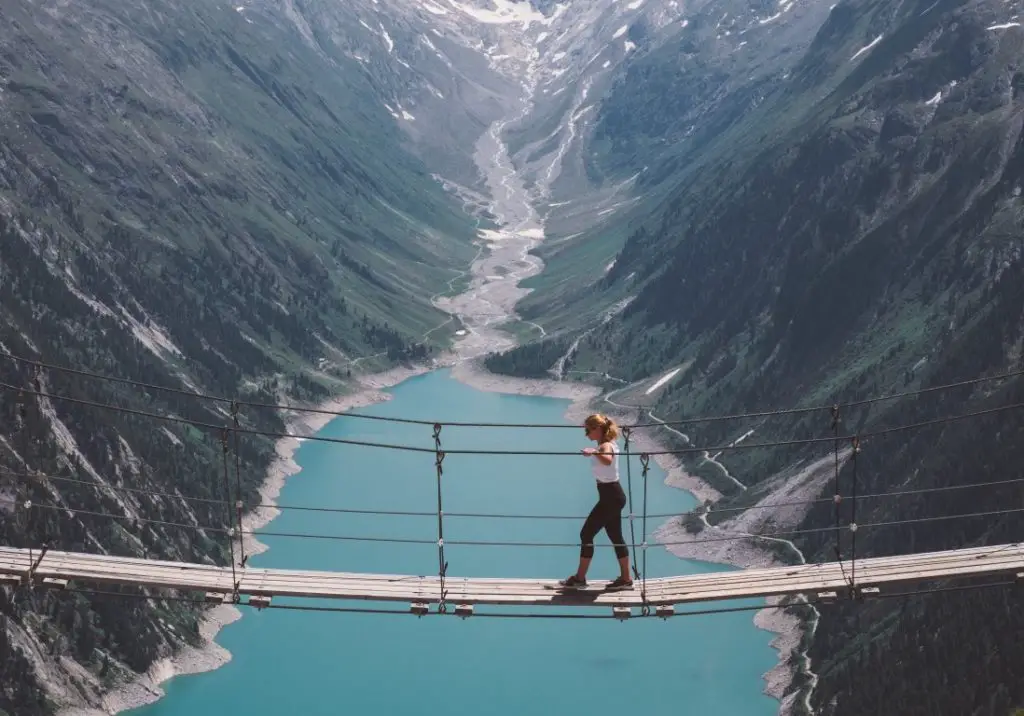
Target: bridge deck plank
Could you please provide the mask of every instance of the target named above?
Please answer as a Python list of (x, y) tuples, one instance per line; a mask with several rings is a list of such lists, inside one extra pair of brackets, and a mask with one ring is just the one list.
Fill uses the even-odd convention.
[[(741, 570), (734, 572), (651, 578), (646, 581), (646, 604), (667, 605), (845, 590), (852, 566), (847, 559), (841, 566), (838, 562)], [(333, 599), (437, 603), (440, 599), (440, 579), (435, 575), (402, 575), (254, 568), (236, 569), (240, 594), (249, 596), (302, 597)], [(40, 550), (33, 550), (36, 579), (50, 578), (88, 584), (113, 584), (169, 588), (179, 591), (234, 592), (232, 569), (228, 567), (55, 551), (49, 551), (39, 560)], [(1016, 575), (1024, 569), (1024, 542), (930, 553), (857, 559), (856, 580), (858, 586), (882, 587), (987, 575)], [(553, 606), (643, 606), (639, 580), (629, 591), (601, 592), (604, 580), (593, 582), (590, 591), (560, 591), (556, 579), (447, 577), (447, 603)], [(31, 563), (28, 549), (0, 547), (0, 582), (27, 574)]]

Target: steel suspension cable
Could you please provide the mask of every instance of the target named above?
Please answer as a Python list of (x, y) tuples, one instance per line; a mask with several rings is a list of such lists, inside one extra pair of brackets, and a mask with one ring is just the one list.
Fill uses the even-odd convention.
[[(240, 534), (253, 536), (379, 543), (437, 545), (438, 540), (422, 538), (404, 538), (377, 536), (342, 535), (261, 530), (241, 530)], [(227, 533), (231, 528), (224, 528), (190, 524), (89, 510), (71, 508), (65, 505), (31, 503), (29, 507), (69, 512), (75, 515), (82, 515), (119, 520), (128, 520), (160, 526), (213, 533)], [(799, 535), (818, 534), (832, 531), (834, 527), (819, 527), (759, 533), (743, 533), (688, 540), (671, 540), (657, 543), (663, 546), (680, 546), (752, 539), (772, 539)], [(858, 529), (892, 527), (931, 522), (984, 517), (1004, 516), (1024, 513), (1024, 507), (888, 521), (858, 525)], [(578, 548), (582, 545), (578, 542), (494, 541), (489, 540), (447, 540), (446, 545), (501, 547), (559, 548)]]
[[(243, 512), (242, 488), (240, 478), (240, 465), (239, 442), (238, 432), (240, 427), (238, 415), (238, 404), (233, 402), (231, 408), (234, 428), (233, 432), (234, 442), (235, 468), (236, 496), (236, 516), (238, 529), (242, 530)], [(239, 534), (240, 566), (244, 568), (247, 562), (247, 557), (245, 553), (244, 540)]]
[(239, 581), (236, 572), (234, 544), (233, 516), (230, 504), (230, 492), (228, 472), (228, 430), (225, 426), (222, 436), (223, 481), (225, 496), (225, 504), (227, 508), (227, 517), (228, 527), (226, 531), (227, 539), (229, 545), (232, 573), (232, 582), (236, 595), (239, 585)]
[[(241, 603), (237, 606), (248, 606), (253, 608), (320, 613), (388, 615), (393, 616), (415, 616), (408, 610), (362, 607), (319, 606), (296, 604), (273, 604), (255, 607), (247, 603)], [(691, 609), (676, 611), (669, 615), (657, 615), (657, 618), (700, 616), (767, 610), (809, 607), (820, 610), (822, 605), (811, 602), (796, 601), (784, 603), (749, 605), (703, 609)], [(949, 586), (890, 593), (881, 592), (873, 598), (890, 599), (904, 599), (960, 591), (979, 591), (991, 589), (1014, 587), (1019, 583), (1014, 580), (1002, 580), (978, 584)], [(74, 593), (92, 596), (140, 601), (190, 603), (197, 607), (204, 605), (204, 600), (178, 595), (158, 595), (117, 592), (68, 586), (61, 592)], [(552, 619), (614, 619), (614, 615), (590, 613), (542, 612), (482, 612), (475, 613), (473, 617), (529, 619), (533, 618)], [(653, 614), (640, 617), (655, 618)], [(440, 616), (445, 615), (438, 612), (431, 615)]]
[(834, 497), (835, 543), (834, 548), (836, 559), (845, 580), (845, 568), (843, 562), (841, 550), (841, 506), (843, 499), (840, 489), (839, 478), (840, 473), (839, 460), (839, 436), (840, 414), (838, 405), (834, 405), (832, 409), (832, 420), (831, 425), (834, 437)]
[(636, 555), (636, 547), (634, 527), (634, 505), (632, 489), (631, 472), (631, 461), (628, 457), (630, 453), (629, 447), (630, 443), (631, 429), (627, 427), (623, 429), (626, 452), (627, 484), (629, 510), (628, 517), (630, 533), (630, 539), (632, 547), (632, 569), (635, 579), (640, 579)]
[(440, 436), (442, 428), (442, 424), (435, 424), (433, 428), (433, 437), (435, 444), (435, 461), (437, 481), (437, 504), (438, 536), (437, 540), (440, 584), (440, 600), (438, 604), (438, 611), (442, 613), (447, 611), (446, 599), (447, 593), (445, 586), (445, 580), (448, 564), (445, 558), (444, 551), (442, 491), (443, 462), (445, 454), (442, 448)]
[[(820, 437), (758, 443), (747, 443), (681, 448), (672, 450), (646, 451), (651, 455), (676, 455), (735, 450), (747, 450), (817, 444), (835, 439), (831, 437)], [(416, 452), (435, 452), (431, 449), (410, 445), (381, 443), (323, 436), (240, 428), (238, 432), (276, 438), (292, 438), (323, 442)], [(1024, 409), (1024, 402), (1021, 402), (955, 415), (861, 433), (859, 439), (874, 437), (1012, 410)], [(162, 415), (145, 411), (64, 396), (28, 391), (39, 396), (135, 415), (191, 425), (215, 431), (221, 430), (221, 426), (179, 417)], [(478, 449), (448, 449), (445, 454), (464, 454), (522, 456), (579, 456), (577, 451), (496, 450)], [(15, 390), (20, 389), (5, 383), (0, 383), (0, 389)], [(844, 439), (851, 439), (855, 436), (844, 436)]]
[[(201, 503), (222, 505), (229, 501), (223, 499), (198, 497), (163, 491), (107, 484), (94, 481), (77, 479), (66, 476), (16, 471), (0, 468), (0, 474), (31, 481), (41, 479), (85, 486), (101, 490), (107, 490)], [(248, 509), (274, 509), (325, 513), (423, 517), (436, 518), (436, 511), (423, 511), (347, 508), (287, 504), (261, 501), (249, 504)], [(1014, 485), (1024, 485), (1024, 478), (1009, 479), (927, 488), (863, 494), (858, 494), (858, 500), (889, 498), (940, 493), (986, 487), (998, 487)], [(577, 521), (584, 519), (585, 515), (456, 512), (445, 511), (446, 518), (505, 519), (548, 520), (568, 520)], [(706, 513), (718, 515), (735, 512), (783, 507), (807, 506), (834, 502), (834, 497), (784, 501), (736, 507), (715, 508)], [(666, 519), (679, 517), (684, 513), (672, 512), (668, 513), (648, 513), (648, 519)]]
[(861, 450), (859, 438), (854, 437), (852, 443), (852, 488), (851, 517), (850, 525), (851, 537), (851, 572), (850, 585), (851, 589), (856, 590), (856, 561), (857, 557), (856, 546), (856, 540), (858, 527), (856, 518), (858, 479), (857, 473), (858, 459), (858, 455)]
[[(37, 370), (44, 369), (143, 388), (149, 390), (156, 390), (193, 398), (228, 404), (234, 403), (255, 408), (329, 415), (387, 422), (426, 425), (431, 425), (440, 422), (453, 427), (563, 429), (577, 426), (561, 424), (482, 422), (443, 421), (371, 415), (363, 413), (239, 400), (231, 398), (150, 383), (42, 362), (0, 351), (1, 357), (32, 366)], [(673, 427), (701, 423), (791, 415), (828, 410), (831, 406), (809, 406), (719, 415), (703, 416), (679, 420), (642, 423), (638, 422), (628, 426), (635, 429), (666, 426)], [(847, 408), (859, 407), (879, 402), (915, 396), (1024, 375), (1024, 369), (988, 376), (977, 377), (931, 387), (891, 394), (874, 396), (840, 404)]]
[(642, 549), (641, 594), (642, 599), (645, 603), (643, 608), (645, 616), (649, 611), (649, 607), (646, 603), (647, 549), (648, 551), (647, 536), (647, 513), (648, 477), (650, 458), (646, 453), (641, 455), (642, 474), (643, 486), (643, 510), (642, 533)]

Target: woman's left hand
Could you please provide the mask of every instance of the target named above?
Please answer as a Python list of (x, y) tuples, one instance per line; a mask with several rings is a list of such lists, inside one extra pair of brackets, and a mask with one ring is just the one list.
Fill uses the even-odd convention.
[(593, 455), (597, 452), (596, 448), (588, 447), (581, 450), (582, 454), (589, 456)]

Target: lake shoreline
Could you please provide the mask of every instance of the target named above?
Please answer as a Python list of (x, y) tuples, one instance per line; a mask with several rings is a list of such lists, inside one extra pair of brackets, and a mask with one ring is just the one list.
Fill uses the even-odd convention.
[[(599, 387), (584, 383), (532, 378), (519, 378), (491, 373), (475, 362), (465, 361), (452, 367), (452, 376), (476, 390), (571, 400), (564, 415), (568, 421), (581, 423), (591, 412), (601, 412), (621, 424), (627, 424), (635, 419), (613, 406), (598, 409), (591, 404), (605, 392)], [(753, 622), (756, 627), (775, 635), (769, 645), (779, 654), (777, 664), (762, 676), (765, 693), (780, 702), (779, 716), (791, 715), (796, 693), (788, 690), (798, 669), (791, 662), (799, 652), (803, 634), (802, 619), (779, 608), (771, 607), (755, 612)], [(695, 544), (667, 545), (666, 549), (679, 558), (740, 568), (778, 566), (785, 564), (774, 553), (749, 540), (729, 542), (727, 549), (712, 549)], [(699, 503), (720, 498), (722, 494), (699, 478), (686, 472), (682, 463), (674, 455), (654, 455), (654, 461), (667, 472), (666, 485), (691, 493)], [(687, 533), (677, 521), (669, 520), (652, 530), (653, 541), (660, 543), (681, 541)], [(666, 449), (657, 439), (642, 431), (631, 435), (632, 450), (655, 452)], [(763, 510), (764, 518), (770, 520), (775, 516), (771, 510)], [(768, 605), (777, 605), (779, 598), (767, 598)], [(731, 531), (724, 522), (719, 531)], [(785, 514), (788, 522), (794, 516)]]
[[(224, 604), (209, 608), (202, 613), (198, 625), (201, 643), (197, 646), (184, 645), (174, 652), (156, 660), (146, 671), (100, 695), (98, 704), (86, 706), (80, 704), (64, 706), (57, 711), (57, 716), (110, 716), (154, 703), (166, 695), (161, 685), (174, 678), (214, 671), (231, 661), (231, 653), (215, 641), (222, 629), (242, 618), (242, 611), (234, 605)], [(265, 477), (258, 490), (261, 506), (243, 515), (242, 524), (244, 554), (248, 557), (265, 552), (269, 548), (250, 533), (265, 526), (280, 514), (276, 501), (288, 478), (301, 470), (293, 456), (303, 440), (287, 436), (276, 441), (274, 458), (266, 469)], [(442, 365), (400, 367), (358, 377), (359, 388), (350, 394), (334, 396), (318, 404), (300, 407), (337, 413), (388, 401), (392, 397), (383, 391), (413, 377), (439, 369)], [(337, 416), (330, 414), (282, 409), (286, 432), (301, 435), (314, 435)]]
[[(489, 373), (474, 361), (447, 356), (427, 365), (400, 367), (360, 377), (357, 391), (328, 399), (312, 408), (337, 413), (388, 401), (392, 397), (383, 391), (415, 376), (451, 367), (453, 379), (480, 391), (570, 400), (564, 415), (569, 422), (581, 422), (593, 410), (589, 405), (603, 393), (599, 387), (584, 383), (517, 378)], [(166, 695), (161, 685), (174, 678), (213, 671), (230, 662), (231, 653), (215, 641), (222, 629), (242, 618), (242, 612), (234, 605), (219, 605), (206, 610), (199, 622), (201, 642), (198, 646), (187, 645), (155, 662), (146, 672), (102, 694), (101, 703), (90, 707), (70, 706), (58, 710), (58, 716), (108, 716), (151, 704)], [(793, 699), (785, 694), (796, 669), (789, 662), (798, 649), (802, 633), (800, 619), (778, 608), (757, 611), (752, 621), (756, 627), (775, 635), (770, 644), (779, 654), (778, 664), (763, 675), (765, 693), (780, 701), (780, 715), (789, 714)], [(265, 526), (281, 513), (274, 505), (288, 478), (301, 470), (293, 456), (303, 440), (287, 436), (275, 442), (275, 456), (258, 491), (262, 505), (242, 516), (243, 533), (251, 533)], [(677, 557), (740, 568), (780, 563), (772, 553), (747, 541), (732, 543), (729, 549), (710, 550), (691, 544), (665, 547)], [(655, 461), (667, 472), (667, 485), (692, 493), (698, 501), (717, 498), (717, 491), (683, 469), (682, 464), (671, 455), (654, 455)], [(337, 416), (331, 414), (285, 411), (286, 432), (313, 435)], [(653, 542), (677, 541), (686, 533), (677, 523), (670, 520), (652, 530)], [(248, 556), (264, 553), (268, 547), (251, 534), (243, 534), (243, 552)], [(634, 433), (632, 439), (635, 449), (653, 451), (665, 448), (645, 433)], [(604, 412), (621, 424), (631, 419), (607, 408)]]
[[(312, 408), (337, 413), (387, 402), (391, 396), (383, 390), (419, 375), (450, 367), (454, 379), (480, 391), (567, 399), (566, 420), (581, 423), (592, 410), (589, 405), (604, 392), (599, 387), (586, 383), (517, 378), (489, 373), (472, 361), (461, 361), (450, 355), (429, 365), (393, 369), (360, 377), (355, 392), (330, 398)], [(71, 706), (58, 710), (58, 716), (108, 716), (155, 703), (166, 695), (161, 685), (173, 678), (215, 671), (232, 660), (229, 651), (215, 641), (222, 628), (243, 618), (239, 607), (225, 603), (208, 608), (200, 620), (201, 643), (196, 646), (186, 645), (158, 661), (142, 674), (102, 694), (101, 703), (91, 707)], [(754, 626), (775, 635), (770, 644), (778, 653), (779, 660), (775, 667), (763, 675), (765, 693), (779, 701), (782, 716), (790, 711), (793, 699), (786, 699), (785, 688), (791, 683), (795, 668), (789, 663), (798, 650), (802, 633), (800, 619), (773, 607), (755, 613)], [(281, 513), (275, 505), (287, 480), (301, 469), (294, 457), (303, 440), (284, 436), (274, 444), (275, 455), (259, 488), (261, 506), (243, 515), (243, 533), (254, 533)], [(734, 543), (729, 550), (700, 549), (694, 545), (666, 547), (681, 558), (740, 567), (778, 563), (768, 551), (749, 543)], [(691, 493), (698, 501), (717, 498), (719, 493), (698, 478), (687, 473), (672, 455), (655, 455), (654, 460), (667, 472), (666, 485)], [(336, 417), (330, 414), (283, 411), (289, 433), (314, 434)], [(652, 531), (653, 542), (677, 541), (684, 531), (671, 519)], [(636, 432), (632, 439), (636, 449), (651, 451), (663, 449), (651, 436)], [(247, 556), (263, 553), (268, 548), (251, 534), (244, 534), (243, 548)], [(605, 414), (620, 422), (630, 420), (627, 416), (604, 410)]]

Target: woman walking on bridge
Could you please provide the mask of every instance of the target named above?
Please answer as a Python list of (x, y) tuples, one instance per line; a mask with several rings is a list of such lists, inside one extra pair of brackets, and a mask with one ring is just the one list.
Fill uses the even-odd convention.
[(621, 524), (621, 512), (627, 501), (619, 479), (617, 439), (621, 431), (614, 421), (601, 414), (593, 414), (586, 418), (584, 425), (586, 436), (598, 444), (597, 448), (583, 448), (582, 453), (593, 459), (592, 470), (596, 482), (598, 500), (586, 520), (580, 532), (581, 548), (579, 565), (576, 573), (558, 583), (565, 587), (583, 587), (587, 585), (586, 577), (594, 551), (594, 538), (603, 528), (613, 545), (620, 569), (620, 576), (608, 584), (607, 589), (631, 589), (634, 583), (630, 577), (629, 553), (623, 536)]

